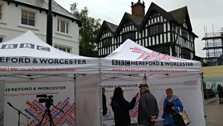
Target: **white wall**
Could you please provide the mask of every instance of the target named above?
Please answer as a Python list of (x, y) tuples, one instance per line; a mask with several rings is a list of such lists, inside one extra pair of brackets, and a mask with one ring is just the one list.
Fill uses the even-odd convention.
[(77, 88), (76, 100), (77, 106), (76, 110), (77, 118), (77, 126), (102, 126), (101, 123), (101, 115), (102, 113), (98, 110), (100, 110), (99, 101), (99, 97), (101, 97), (101, 95), (99, 96), (100, 93), (99, 92), (98, 85), (99, 87), (98, 80), (98, 75), (96, 74), (94, 75), (81, 75), (77, 77), (77, 85), (76, 90)]
[[(19, 5), (16, 7), (17, 6), (13, 3), (8, 4), (4, 1), (0, 1), (0, 4), (3, 5), (3, 13), (2, 20), (0, 20), (0, 37), (2, 36), (4, 37), (4, 41), (11, 39), (29, 30), (31, 30), (36, 34), (43, 40), (45, 41), (46, 39), (46, 27), (47, 15), (45, 11), (40, 12), (40, 11), (36, 9), (32, 9), (32, 8)], [(76, 21), (73, 21), (73, 22), (69, 19), (63, 18), (57, 15), (55, 17), (53, 14), (53, 45), (56, 45), (71, 48), (71, 53), (75, 54), (79, 54), (79, 27)], [(22, 9), (29, 10), (33, 12), (35, 12), (36, 17), (35, 22), (36, 22), (34, 27), (21, 24), (21, 11)], [(69, 22), (69, 33), (65, 34), (57, 32), (57, 20), (58, 18)]]

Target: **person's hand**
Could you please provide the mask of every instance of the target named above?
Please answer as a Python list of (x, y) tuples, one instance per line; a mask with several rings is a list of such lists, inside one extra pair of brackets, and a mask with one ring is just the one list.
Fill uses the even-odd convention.
[(155, 122), (157, 117), (158, 116), (151, 116), (150, 119), (151, 122)]
[(151, 122), (154, 122), (154, 118), (150, 117), (149, 118)]
[(172, 110), (175, 110), (175, 107), (171, 107)]
[(138, 93), (132, 98), (136, 99), (138, 97), (139, 93)]

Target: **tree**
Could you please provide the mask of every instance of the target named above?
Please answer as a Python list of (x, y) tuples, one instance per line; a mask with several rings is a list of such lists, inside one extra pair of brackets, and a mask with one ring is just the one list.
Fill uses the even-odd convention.
[(85, 8), (80, 11), (77, 10), (77, 3), (73, 3), (72, 5), (71, 3), (71, 8), (70, 8), (74, 16), (79, 19), (82, 23), (82, 25), (80, 29), (80, 38), (79, 53), (80, 55), (85, 56), (94, 57), (98, 55), (96, 48), (96, 38), (98, 33), (101, 26), (100, 21), (100, 19), (96, 19), (88, 16), (88, 10), (86, 6)]

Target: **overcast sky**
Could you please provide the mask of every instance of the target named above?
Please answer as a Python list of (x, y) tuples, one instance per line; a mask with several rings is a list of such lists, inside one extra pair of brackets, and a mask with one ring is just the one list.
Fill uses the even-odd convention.
[[(204, 35), (204, 28), (207, 27), (207, 31), (212, 33), (213, 29), (216, 32), (220, 32), (223, 27), (223, 0), (144, 0), (146, 8), (146, 13), (152, 1), (162, 8), (167, 11), (169, 11), (186, 6), (188, 7), (189, 14), (193, 30), (193, 32), (199, 36), (196, 40), (195, 38), (195, 43), (196, 55), (203, 57), (205, 57), (206, 56), (205, 51), (202, 51), (205, 42), (201, 40)], [(74, 3), (75, 1), (77, 4), (77, 9), (80, 10), (84, 8), (85, 7), (87, 7), (89, 11), (89, 16), (93, 17), (97, 19), (106, 20), (117, 25), (119, 25), (121, 19), (125, 12), (131, 13), (131, 2), (136, 2), (139, 0), (54, 0), (58, 3), (63, 7), (69, 11), (70, 11), (70, 4)]]

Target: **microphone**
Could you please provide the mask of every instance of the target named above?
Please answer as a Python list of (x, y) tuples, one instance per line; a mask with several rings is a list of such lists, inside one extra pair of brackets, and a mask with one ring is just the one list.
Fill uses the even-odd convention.
[(12, 104), (9, 102), (7, 102), (8, 105), (12, 107)]

